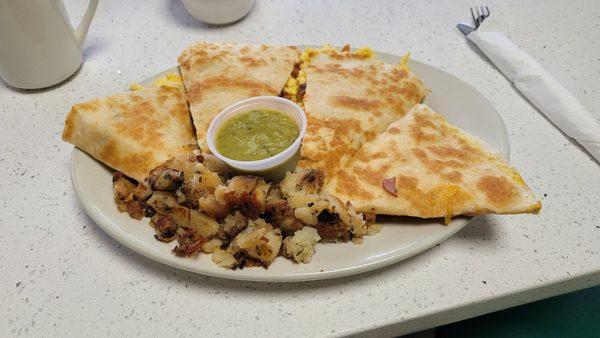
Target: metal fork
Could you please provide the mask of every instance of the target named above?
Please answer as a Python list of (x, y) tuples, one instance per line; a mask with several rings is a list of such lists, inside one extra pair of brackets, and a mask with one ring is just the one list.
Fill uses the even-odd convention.
[(485, 7), (483, 6), (475, 7), (475, 11), (472, 6), (470, 9), (472, 17), (473, 20), (475, 25), (475, 29), (477, 29), (486, 18), (490, 16), (490, 11), (487, 5)]

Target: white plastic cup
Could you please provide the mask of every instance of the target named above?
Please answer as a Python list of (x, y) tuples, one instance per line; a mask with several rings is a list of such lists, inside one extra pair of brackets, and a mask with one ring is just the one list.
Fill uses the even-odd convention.
[[(282, 179), (287, 171), (293, 171), (299, 159), (301, 144), (306, 131), (307, 120), (304, 111), (294, 102), (280, 97), (272, 96), (259, 96), (239, 101), (227, 107), (214, 117), (209, 126), (207, 134), (207, 145), (211, 152), (235, 171), (242, 173), (252, 174), (263, 177), (275, 181)], [(281, 152), (271, 157), (259, 160), (251, 161), (243, 161), (231, 159), (221, 154), (217, 149), (215, 143), (217, 133), (223, 124), (238, 114), (254, 110), (262, 110), (260, 109), (273, 110), (286, 114), (297, 124), (299, 132), (298, 136), (290, 146)]]

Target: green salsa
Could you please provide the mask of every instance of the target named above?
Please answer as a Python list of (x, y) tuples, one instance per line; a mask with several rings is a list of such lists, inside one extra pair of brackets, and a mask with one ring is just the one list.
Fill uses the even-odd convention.
[(237, 115), (224, 123), (217, 132), (216, 137), (216, 148), (223, 155), (234, 160), (247, 161), (259, 160), (271, 157), (281, 152), (290, 146), (299, 135), (299, 130), (295, 121), (286, 114), (272, 110), (252, 110)]

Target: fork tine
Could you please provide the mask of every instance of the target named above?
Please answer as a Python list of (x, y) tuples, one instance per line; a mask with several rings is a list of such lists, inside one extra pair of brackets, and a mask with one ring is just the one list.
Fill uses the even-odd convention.
[(475, 26), (476, 30), (486, 18), (490, 16), (491, 13), (488, 6), (487, 5), (485, 6), (481, 5), (479, 6), (475, 6), (475, 8), (471, 7), (470, 8), (471, 15)]
[(472, 17), (475, 27), (477, 27), (478, 26), (477, 19), (473, 10), (473, 7), (470, 7), (470, 10)]

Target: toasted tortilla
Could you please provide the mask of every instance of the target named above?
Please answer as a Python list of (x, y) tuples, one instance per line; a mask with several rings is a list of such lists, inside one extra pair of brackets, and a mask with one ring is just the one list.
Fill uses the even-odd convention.
[(76, 146), (107, 165), (138, 181), (142, 181), (151, 170), (173, 156), (187, 153), (197, 148), (194, 131), (184, 92), (181, 88), (161, 86), (119, 94), (74, 105), (66, 119), (62, 139)]
[(300, 166), (317, 168), (323, 170), (329, 178), (350, 159), (364, 142), (370, 141), (393, 121), (401, 117), (412, 107), (422, 101), (429, 91), (417, 77), (404, 65), (396, 66), (385, 63), (372, 57), (372, 51), (363, 48), (351, 53), (346, 48), (341, 51), (331, 48), (325, 48), (311, 58), (309, 62), (302, 67), (306, 77), (306, 91), (303, 98), (303, 104), (308, 118), (307, 133), (303, 142)]
[(433, 111), (427, 105), (419, 104), (410, 110), (405, 116), (390, 124), (386, 131), (362, 146), (353, 159), (329, 183), (326, 188), (343, 200), (349, 200), (358, 211), (373, 212), (378, 214), (412, 216), (426, 218), (447, 217), (458, 215), (536, 213), (540, 210), (541, 204), (516, 170), (512, 168), (483, 141), (449, 124), (443, 116)]
[(203, 151), (209, 152), (205, 139), (208, 127), (213, 118), (224, 108), (240, 100), (257, 96), (279, 95), (300, 56), (299, 48), (288, 46), (231, 44), (223, 44), (200, 42), (185, 50), (178, 59), (196, 131), (198, 143)]

